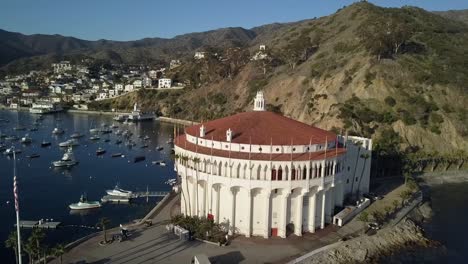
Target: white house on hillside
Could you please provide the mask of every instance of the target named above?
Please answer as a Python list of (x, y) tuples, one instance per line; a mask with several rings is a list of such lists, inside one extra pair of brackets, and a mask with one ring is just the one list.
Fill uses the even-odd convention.
[(162, 78), (158, 80), (158, 88), (171, 88), (172, 82), (172, 80), (167, 78)]
[(202, 59), (205, 58), (205, 54), (207, 53), (203, 52), (195, 52), (194, 57), (194, 58), (198, 60), (198, 59)]

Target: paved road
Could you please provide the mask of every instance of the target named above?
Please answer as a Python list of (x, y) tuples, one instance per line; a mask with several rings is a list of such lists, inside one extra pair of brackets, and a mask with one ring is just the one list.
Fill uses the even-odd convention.
[[(213, 263), (282, 263), (310, 251), (338, 240), (340, 236), (336, 232), (336, 228), (331, 226), (314, 234), (308, 234), (301, 238), (293, 236), (286, 239), (274, 238), (266, 240), (262, 238), (254, 238), (248, 239), (241, 237), (234, 239), (228, 247), (221, 247), (196, 241), (187, 242), (178, 240), (174, 235), (167, 232), (164, 225), (170, 217), (171, 208), (178, 206), (179, 196), (172, 199), (153, 220), (154, 226), (147, 228), (140, 228), (133, 231), (130, 239), (121, 243), (117, 242), (104, 246), (99, 246), (98, 242), (102, 240), (102, 236), (95, 237), (74, 248), (64, 256), (64, 263), (129, 263), (133, 264), (154, 263), (189, 263), (193, 255), (205, 253)], [(119, 231), (114, 229), (113, 234)]]

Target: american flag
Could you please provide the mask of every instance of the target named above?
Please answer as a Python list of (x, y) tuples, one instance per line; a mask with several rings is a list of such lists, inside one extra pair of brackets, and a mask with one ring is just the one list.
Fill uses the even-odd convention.
[(15, 208), (18, 213), (19, 208), (18, 197), (17, 185), (16, 174), (13, 179), (13, 186), (15, 202)]

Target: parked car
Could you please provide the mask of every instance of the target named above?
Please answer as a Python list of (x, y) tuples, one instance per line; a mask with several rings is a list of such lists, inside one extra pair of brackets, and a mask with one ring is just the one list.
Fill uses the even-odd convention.
[(374, 223), (368, 223), (368, 227), (371, 229), (378, 230), (382, 227), (377, 223), (373, 222)]

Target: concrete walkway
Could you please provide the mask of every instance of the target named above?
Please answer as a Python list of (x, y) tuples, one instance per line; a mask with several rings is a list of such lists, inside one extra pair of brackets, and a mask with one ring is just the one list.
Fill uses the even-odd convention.
[[(213, 263), (284, 263), (306, 253), (337, 241), (342, 237), (335, 226), (330, 226), (313, 234), (306, 234), (302, 237), (291, 236), (286, 239), (276, 238), (267, 239), (238, 237), (231, 241), (230, 245), (226, 247), (221, 247), (196, 241), (180, 241), (173, 234), (166, 232), (165, 225), (170, 218), (171, 210), (178, 207), (180, 196), (176, 195), (153, 219), (153, 227), (138, 227), (131, 231), (130, 239), (122, 242), (117, 242), (104, 246), (99, 246), (98, 242), (102, 240), (101, 235), (92, 238), (70, 250), (64, 257), (64, 263), (129, 263), (133, 264), (152, 263), (190, 263), (192, 257), (197, 254), (206, 254)], [(355, 230), (352, 225), (346, 228), (351, 232)], [(117, 229), (108, 233), (118, 233)], [(52, 263), (60, 263), (56, 261)]]

